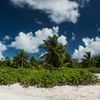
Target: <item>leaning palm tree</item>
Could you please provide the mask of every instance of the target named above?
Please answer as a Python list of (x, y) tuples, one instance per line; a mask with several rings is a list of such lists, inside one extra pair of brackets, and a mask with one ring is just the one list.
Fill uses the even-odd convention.
[(43, 47), (46, 51), (46, 53), (40, 58), (45, 59), (43, 60), (47, 63), (46, 64), (59, 68), (57, 67), (60, 67), (61, 62), (61, 58), (60, 58), (63, 53), (64, 51), (65, 53), (65, 46), (64, 46), (60, 43), (58, 43), (57, 38), (57, 36), (55, 35), (51, 37), (48, 37), (48, 40), (44, 40), (44, 43)]
[(15, 66), (26, 67), (28, 62), (27, 63), (28, 58), (28, 54), (23, 50), (19, 53), (16, 54), (18, 55), (14, 57), (13, 62)]
[(87, 53), (83, 56), (82, 63), (85, 68), (85, 66), (90, 67), (95, 67), (95, 62), (91, 55), (91, 52), (85, 52)]

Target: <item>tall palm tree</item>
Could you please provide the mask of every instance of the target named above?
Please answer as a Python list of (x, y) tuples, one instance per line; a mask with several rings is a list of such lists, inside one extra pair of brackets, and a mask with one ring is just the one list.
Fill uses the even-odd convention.
[(49, 65), (51, 65), (55, 67), (60, 67), (61, 61), (60, 62), (61, 58), (60, 58), (63, 53), (65, 50), (65, 46), (61, 45), (63, 44), (58, 43), (57, 38), (57, 36), (55, 35), (51, 37), (48, 37), (48, 40), (45, 40), (44, 43), (43, 47), (46, 51), (46, 53), (40, 58), (43, 58), (45, 62)]
[(26, 67), (27, 67), (27, 65), (28, 61), (27, 63), (28, 58), (28, 54), (23, 50), (19, 53), (16, 54), (18, 55), (14, 57), (13, 62), (15, 66)]
[(95, 62), (91, 55), (91, 52), (85, 52), (87, 53), (83, 56), (82, 63), (83, 67), (86, 67), (84, 66), (89, 67), (95, 67)]

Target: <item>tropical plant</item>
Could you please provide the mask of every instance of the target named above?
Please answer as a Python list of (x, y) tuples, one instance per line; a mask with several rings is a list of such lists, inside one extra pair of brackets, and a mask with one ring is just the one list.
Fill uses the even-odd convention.
[(30, 64), (31, 66), (35, 66), (36, 65), (36, 61), (34, 57), (32, 56), (30, 59)]
[(4, 66), (3, 59), (0, 59), (0, 67), (3, 67)]
[(14, 57), (13, 62), (14, 66), (17, 67), (15, 66), (25, 67), (29, 67), (27, 66), (28, 62), (28, 54), (23, 50), (19, 53), (16, 54), (18, 55)]
[(82, 66), (85, 67), (95, 67), (95, 60), (92, 58), (91, 53), (92, 52), (86, 52), (86, 53), (83, 57), (82, 62)]
[(97, 81), (97, 76), (90, 72), (83, 69), (76, 69), (66, 68), (57, 70), (41, 69), (35, 69), (29, 68), (27, 69), (23, 68), (19, 68), (19, 69), (4, 67), (6, 68), (0, 68), (0, 85), (9, 85), (18, 83), (22, 85), (27, 87), (28, 86), (48, 87), (58, 86), (65, 85), (82, 85), (95, 84)]
[(69, 54), (69, 53), (64, 51), (64, 52), (61, 53), (60, 59), (61, 63), (61, 67), (72, 67), (73, 66), (71, 58)]
[(10, 57), (7, 56), (3, 62), (4, 66), (6, 67), (10, 67), (12, 64), (12, 59), (11, 61)]
[[(51, 65), (55, 67), (59, 68), (61, 64), (61, 62), (64, 62), (60, 60), (62, 60), (62, 56), (64, 56), (65, 50), (65, 46), (64, 46), (60, 43), (58, 43), (57, 38), (57, 36), (55, 35), (51, 37), (48, 37), (48, 40), (44, 40), (44, 44), (43, 47), (46, 51), (46, 53), (40, 58), (43, 58), (45, 62), (49, 65)], [(64, 60), (66, 57), (63, 57)]]
[[(35, 57), (33, 56), (31, 57), (29, 62), (31, 67), (37, 68), (41, 65), (42, 66), (44, 64), (41, 63), (42, 61), (40, 61), (40, 59), (33, 58)], [(43, 63), (44, 63), (45, 62), (43, 62)]]
[(97, 56), (95, 57), (96, 67), (100, 67), (100, 56)]

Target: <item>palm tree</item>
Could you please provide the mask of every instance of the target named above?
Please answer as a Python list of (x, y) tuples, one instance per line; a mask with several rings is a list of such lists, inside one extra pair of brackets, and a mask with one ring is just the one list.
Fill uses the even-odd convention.
[(100, 55), (95, 57), (96, 67), (100, 67)]
[(30, 65), (33, 66), (34, 66), (35, 62), (35, 58), (33, 57), (31, 57), (30, 60)]
[(11, 67), (12, 63), (12, 59), (11, 61), (10, 57), (7, 56), (3, 62), (4, 66), (7, 67)]
[(27, 67), (28, 60), (27, 62), (28, 58), (28, 54), (23, 50), (19, 53), (17, 53), (17, 57), (16, 55), (13, 60), (14, 66)]
[(4, 67), (3, 59), (0, 59), (0, 67)]
[(33, 55), (30, 59), (30, 65), (36, 67), (38, 66), (38, 62), (37, 59), (33, 58), (35, 57)]
[(68, 52), (65, 52), (61, 53), (60, 60), (61, 58), (61, 66), (64, 67), (72, 67), (73, 66), (71, 58)]
[(82, 63), (83, 67), (87, 66), (88, 67), (95, 67), (95, 62), (91, 55), (91, 52), (85, 52), (87, 53), (83, 56)]
[(55, 35), (51, 37), (48, 37), (48, 40), (45, 40), (44, 43), (43, 47), (46, 51), (46, 53), (40, 58), (45, 59), (43, 60), (47, 63), (45, 64), (51, 65), (58, 68), (59, 66), (60, 68), (61, 62), (61, 58), (60, 58), (65, 51), (65, 46), (61, 45), (63, 44), (58, 43), (57, 38), (57, 36)]

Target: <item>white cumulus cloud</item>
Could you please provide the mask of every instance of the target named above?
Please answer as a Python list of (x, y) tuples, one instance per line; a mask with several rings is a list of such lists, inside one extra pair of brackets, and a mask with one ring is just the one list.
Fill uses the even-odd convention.
[(66, 37), (62, 35), (59, 37), (58, 38), (58, 43), (62, 43), (64, 45), (68, 44), (67, 43), (67, 37)]
[(41, 10), (48, 14), (48, 17), (53, 21), (57, 23), (65, 22), (66, 21), (70, 22), (75, 23), (77, 22), (78, 18), (80, 15), (78, 10), (79, 6), (77, 2), (68, 0), (10, 0), (13, 4), (18, 6), (21, 7), (26, 7), (26, 6), (33, 10), (38, 9), (36, 10)]
[[(44, 28), (41, 30), (36, 31), (34, 36), (32, 32), (28, 33), (20, 32), (18, 36), (15, 37), (15, 41), (12, 42), (10, 46), (11, 47), (18, 49), (22, 49), (28, 52), (29, 53), (35, 53), (39, 52), (39, 48), (42, 44), (43, 45), (44, 42), (43, 41), (48, 39), (48, 35), (49, 36), (57, 35), (58, 37), (59, 28), (57, 27), (53, 27), (52, 29), (50, 28)], [(64, 43), (65, 44), (66, 43), (65, 40), (63, 41), (61, 41), (59, 42), (63, 44)], [(62, 37), (65, 39), (64, 36)]]
[(6, 45), (1, 42), (0, 43), (0, 59), (4, 58), (3, 53), (2, 55), (3, 51), (5, 51), (7, 49)]
[(83, 38), (82, 41), (83, 41), (85, 46), (80, 45), (78, 49), (75, 49), (74, 53), (73, 53), (72, 57), (75, 59), (81, 60), (83, 58), (83, 54), (84, 56), (86, 52), (91, 52), (92, 57), (93, 56), (97, 56), (96, 55), (100, 54), (100, 37), (96, 37), (95, 39), (93, 38), (89, 39), (91, 38)]

